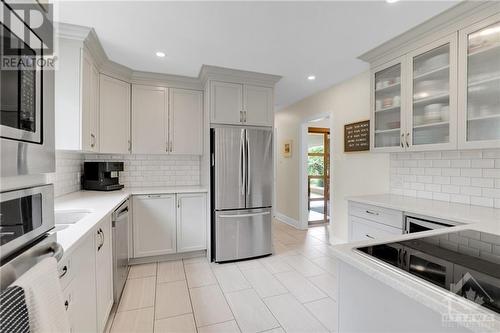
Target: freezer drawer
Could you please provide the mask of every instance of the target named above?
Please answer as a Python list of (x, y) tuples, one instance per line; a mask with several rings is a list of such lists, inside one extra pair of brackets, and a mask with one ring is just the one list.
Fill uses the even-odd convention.
[(272, 253), (272, 241), (271, 232), (272, 226), (271, 209), (254, 209), (250, 210), (226, 211), (220, 211), (216, 212), (216, 246), (215, 261), (218, 262), (236, 260), (266, 255)]

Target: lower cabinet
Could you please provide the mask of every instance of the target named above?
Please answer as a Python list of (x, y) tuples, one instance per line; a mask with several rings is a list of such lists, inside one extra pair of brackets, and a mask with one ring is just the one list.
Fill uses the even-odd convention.
[(349, 241), (359, 241), (363, 240), (372, 239), (383, 238), (387, 236), (402, 234), (402, 229), (395, 228), (393, 227), (367, 220), (362, 219), (354, 216), (350, 216), (350, 232)]
[(63, 289), (64, 303), (69, 319), (72, 333), (80, 332), (85, 333), (94, 332), (103, 333), (113, 302), (112, 256), (111, 235), (111, 219), (108, 215), (95, 228), (92, 235), (87, 236), (81, 244), (71, 253), (63, 258), (58, 267), (61, 285)]
[(133, 222), (134, 258), (170, 254), (176, 252), (176, 198), (175, 194), (164, 194), (160, 195), (139, 195), (133, 197)]
[(98, 226), (95, 232), (96, 239), (94, 249), (95, 249), (96, 275), (96, 290), (97, 298), (96, 302), (97, 318), (97, 332), (103, 332), (107, 321), (107, 319), (113, 305), (113, 279), (112, 246), (112, 235), (111, 216), (108, 214)]
[(349, 241), (357, 241), (382, 238), (393, 235), (403, 234), (403, 212), (401, 211), (354, 202), (349, 202)]
[(182, 194), (140, 195), (133, 196), (133, 236), (134, 258), (202, 250), (206, 249), (206, 193), (184, 193)]

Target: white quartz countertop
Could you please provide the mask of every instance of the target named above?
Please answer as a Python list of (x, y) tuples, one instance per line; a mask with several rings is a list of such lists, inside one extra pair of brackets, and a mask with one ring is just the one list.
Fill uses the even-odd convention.
[(128, 198), (132, 195), (163, 194), (182, 193), (194, 193), (207, 192), (207, 188), (198, 186), (180, 186), (176, 187), (157, 187), (135, 188), (127, 188), (117, 191), (111, 191), (107, 192), (101, 191), (81, 191), (75, 192), (59, 197), (55, 199), (55, 211), (66, 210), (79, 210), (90, 211), (90, 213), (78, 222), (62, 230), (57, 232), (57, 242), (62, 245), (66, 254), (71, 253), (76, 246), (82, 241), (101, 220), (111, 213)]
[[(417, 233), (391, 236), (381, 239), (354, 242), (333, 246), (333, 251), (336, 257), (345, 263), (355, 267), (372, 277), (384, 283), (441, 314), (446, 315), (450, 313), (459, 314), (486, 314), (494, 317), (491, 327), (470, 327), (475, 332), (500, 332), (500, 316), (472, 302), (468, 301), (432, 284), (417, 278), (403, 271), (360, 253), (356, 248), (384, 243), (401, 241), (410, 239), (443, 234), (450, 232), (470, 229), (500, 235), (500, 209), (482, 207), (424, 199), (387, 194), (373, 195), (350, 197), (346, 200), (362, 203), (403, 211), (407, 213), (411, 213), (444, 219), (463, 223), (453, 227)], [(500, 243), (495, 250), (500, 252)]]

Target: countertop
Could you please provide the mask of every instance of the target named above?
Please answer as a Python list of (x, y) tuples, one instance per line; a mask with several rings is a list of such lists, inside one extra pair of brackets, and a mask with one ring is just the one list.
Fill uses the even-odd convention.
[(184, 193), (193, 193), (208, 192), (207, 188), (196, 186), (178, 186), (176, 187), (157, 187), (127, 188), (117, 191), (111, 191), (107, 192), (99, 191), (81, 191), (75, 192), (59, 197), (55, 199), (55, 210), (79, 210), (90, 211), (90, 213), (81, 220), (65, 229), (57, 232), (57, 242), (62, 245), (66, 254), (71, 253), (78, 245), (104, 217), (111, 213), (127, 199), (132, 195), (161, 194)]
[(363, 196), (350, 197), (346, 200), (398, 210), (406, 212), (440, 218), (458, 222), (463, 224), (448, 228), (428, 231), (419, 233), (391, 236), (383, 239), (354, 242), (333, 246), (333, 252), (338, 259), (356, 268), (430, 308), (443, 315), (451, 313), (460, 314), (470, 314), (485, 313), (491, 315), (495, 318), (491, 327), (471, 327), (474, 332), (500, 332), (500, 315), (487, 310), (480, 306), (464, 299), (384, 263), (372, 259), (355, 250), (359, 247), (391, 242), (396, 242), (409, 239), (442, 234), (449, 232), (470, 229), (500, 235), (500, 209), (475, 206), (388, 194)]

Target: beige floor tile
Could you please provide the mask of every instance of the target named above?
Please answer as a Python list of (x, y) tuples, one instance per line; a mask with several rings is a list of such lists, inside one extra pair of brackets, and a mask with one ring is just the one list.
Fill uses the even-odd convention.
[(296, 272), (292, 271), (290, 272), (279, 273), (274, 276), (283, 284), (283, 286), (286, 288), (302, 303), (309, 302), (327, 297), (327, 295), (305, 278)]
[(212, 285), (190, 289), (191, 298), (195, 317), (197, 326), (205, 326), (232, 320), (233, 316), (229, 307), (218, 285)]
[(290, 265), (284, 261), (284, 257), (276, 256), (270, 256), (272, 257), (265, 258), (260, 260), (263, 265), (269, 272), (273, 274), (290, 271), (294, 269)]
[(253, 289), (249, 289), (226, 294), (227, 300), (240, 329), (244, 333), (255, 333), (279, 327), (280, 326), (272, 314)]
[(198, 328), (198, 333), (240, 333), (240, 331), (236, 321), (232, 320), (227, 322), (201, 327)]
[(184, 266), (182, 260), (175, 261), (170, 261), (162, 262), (158, 263), (157, 283), (173, 282), (176, 281), (185, 280)]
[(154, 333), (196, 333), (196, 328), (193, 316), (192, 314), (186, 314), (184, 315), (178, 316), (164, 319), (156, 320), (154, 324)]
[(287, 333), (313, 333), (328, 332), (317, 319), (313, 317), (305, 307), (301, 304), (290, 294), (286, 294), (284, 295), (275, 296), (264, 299), (264, 301), (281, 325)]
[(155, 319), (161, 319), (180, 315), (193, 312), (192, 311), (189, 294), (186, 281), (175, 281), (177, 282), (162, 283), (157, 285), (155, 308)]
[(238, 268), (243, 271), (243, 270), (259, 268), (263, 268), (262, 264), (258, 261), (260, 260), (253, 259), (255, 260), (248, 260), (242, 261), (237, 263)]
[(312, 259), (313, 262), (320, 267), (326, 271), (334, 276), (337, 276), (337, 266), (338, 264), (336, 259), (329, 257), (323, 256), (323, 257)]
[(208, 263), (208, 261), (206, 257), (204, 256), (198, 256), (200, 257), (196, 257), (184, 259), (182, 260), (184, 264), (188, 264), (197, 263), (203, 262)]
[(157, 264), (155, 263), (152, 263), (148, 264), (144, 264), (134, 265), (130, 266), (129, 274), (128, 275), (128, 279), (139, 278), (154, 276), (156, 276)]
[(303, 275), (307, 277), (318, 275), (325, 273), (323, 270), (308, 259), (301, 255), (294, 256), (288, 256), (283, 259), (297, 271)]
[(329, 298), (324, 299), (304, 304), (304, 305), (328, 330), (333, 331), (338, 331), (338, 315), (337, 306), (336, 302)]
[(153, 333), (154, 311), (154, 307), (149, 307), (151, 308), (147, 308), (116, 313), (111, 329), (111, 333)]
[(209, 264), (206, 262), (197, 262), (190, 264), (185, 264), (184, 267), (189, 288), (192, 288), (204, 286), (216, 284), (217, 282), (213, 274)]
[(313, 284), (319, 288), (334, 300), (337, 300), (338, 292), (338, 285), (336, 280), (332, 275), (328, 274), (317, 275), (319, 276), (310, 277), (309, 279)]
[(276, 328), (262, 332), (263, 333), (286, 333), (283, 328), (279, 327), (277, 328)]
[(121, 299), (120, 304), (118, 308), (118, 312), (149, 307), (153, 307), (154, 305), (156, 278), (154, 277), (148, 277), (144, 278), (136, 278), (127, 280)]
[(264, 268), (258, 268), (256, 269), (252, 269), (244, 270), (243, 274), (262, 299), (263, 298), (283, 294), (289, 292), (269, 271)]
[(250, 284), (246, 280), (240, 270), (236, 265), (228, 266), (224, 267), (224, 266), (214, 269), (212, 269), (224, 293), (232, 292), (245, 289), (251, 288)]

